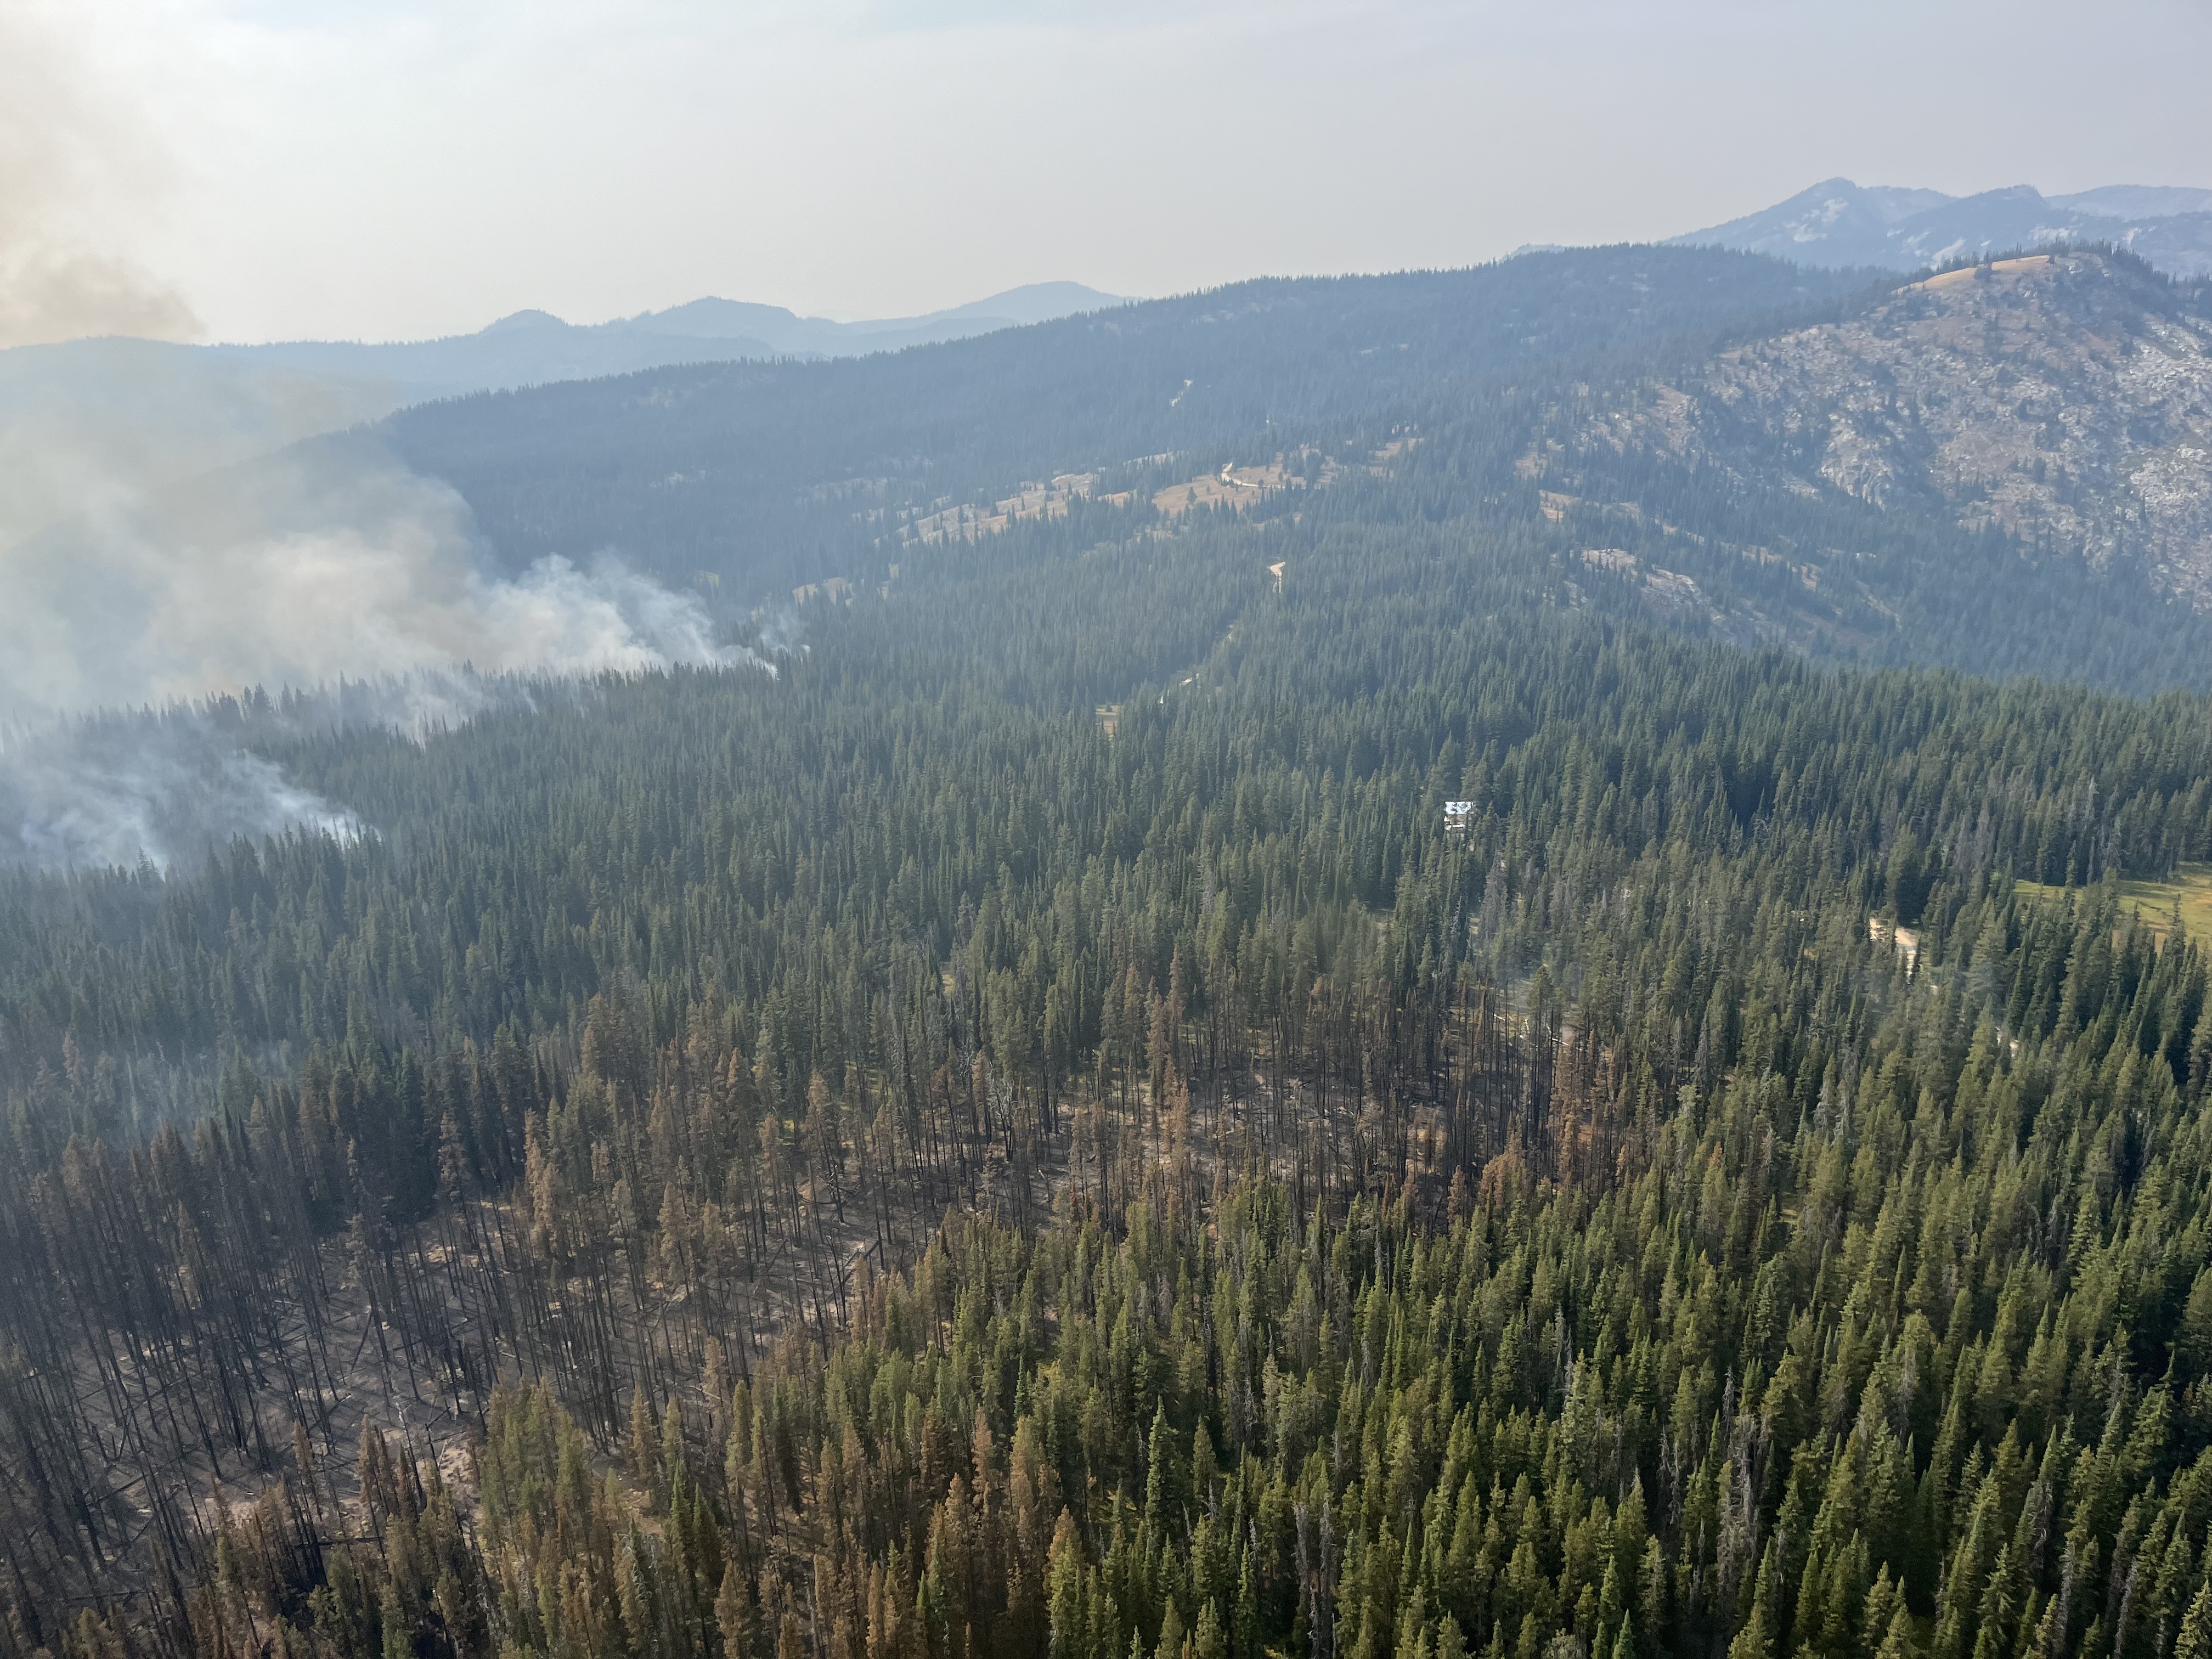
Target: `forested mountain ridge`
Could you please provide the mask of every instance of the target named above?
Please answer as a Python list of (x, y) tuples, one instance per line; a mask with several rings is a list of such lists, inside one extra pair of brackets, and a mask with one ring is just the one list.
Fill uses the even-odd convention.
[(770, 306), (710, 298), (597, 325), (573, 325), (542, 311), (518, 312), (473, 332), (416, 341), (319, 340), (247, 344), (192, 344), (125, 337), (98, 337), (0, 349), (0, 452), (8, 467), (0, 497), (0, 544), (80, 511), (88, 476), (117, 492), (155, 491), (318, 434), (343, 430), (428, 399), (702, 362), (855, 356), (968, 336), (1121, 303), (1120, 298), (1071, 282), (1031, 284), (925, 316), (840, 323)]
[(925, 315), (844, 322), (794, 313), (787, 307), (713, 297), (596, 324), (574, 325), (538, 309), (514, 313), (472, 333), (407, 342), (303, 341), (190, 348), (194, 356), (252, 371), (270, 369), (388, 384), (404, 404), (484, 391), (618, 374), (679, 363), (753, 359), (837, 357), (894, 350), (1121, 305), (1122, 298), (1070, 282), (1035, 284)]
[[(1950, 277), (1905, 296), (1827, 272), (1823, 293), (1774, 261), (1691, 251), (1625, 248), (1526, 256), (1474, 271), (1248, 286), (857, 363), (680, 371), (423, 408), (396, 417), (386, 438), (410, 463), (455, 485), (504, 559), (615, 548), (676, 581), (702, 580), (742, 607), (795, 590), (883, 584), (918, 538), (992, 530), (1024, 514), (1076, 514), (1069, 533), (1118, 539), (1150, 524), (1169, 532), (1190, 502), (1249, 510), (1268, 493), (1330, 486), (1329, 514), (1452, 520), (1470, 536), (1540, 521), (1563, 563), (1540, 581), (1568, 604), (1632, 587), (1645, 615), (1711, 636), (1863, 660), (1947, 661), (1982, 672), (2056, 672), (2140, 690), (2212, 683), (2212, 630), (2158, 597), (2191, 591), (2202, 552), (2197, 298), (2124, 259), (2071, 254), (2067, 307), (2004, 307), (2011, 331), (1969, 325), (1994, 299)], [(1808, 432), (1846, 402), (1900, 413), (1878, 461), (1898, 487), (1852, 494), (1787, 451)], [(1670, 441), (1656, 412), (1680, 386), (1784, 360), (1831, 337), (1860, 343), (1764, 381), (1759, 398), (1705, 400), (1733, 420), (1688, 449)], [(1953, 318), (1946, 353), (1912, 353), (1932, 407), (1898, 403), (1899, 307)], [(1942, 437), (1956, 447), (1955, 483), (1930, 480), (1919, 454)], [(1977, 497), (1996, 481), (2009, 493), (1996, 510), (1948, 503), (1944, 487)], [(1342, 488), (1382, 471), (1401, 493)]]
[[(1988, 295), (1957, 277), (1922, 291), (1714, 250), (1620, 248), (1526, 256), (1470, 271), (1250, 284), (848, 362), (701, 366), (428, 404), (269, 465), (176, 488), (139, 527), (155, 538), (210, 522), (207, 506), (237, 498), (256, 537), (349, 533), (343, 490), (300, 489), (299, 479), (390, 475), (395, 460), (459, 491), (487, 567), (514, 571), (553, 556), (585, 566), (607, 554), (702, 596), (727, 617), (896, 581), (920, 543), (992, 532), (1024, 514), (1066, 519), (1066, 538), (1179, 533), (1192, 507), (1252, 512), (1263, 498), (1301, 492), (1329, 516), (1450, 522), (1465, 536), (1547, 534), (1559, 566), (1533, 577), (1559, 603), (1629, 604), (1671, 628), (1862, 662), (1939, 661), (1987, 673), (2045, 672), (2140, 691), (2212, 684), (2212, 627), (2159, 596), (2192, 593), (2203, 561), (2200, 297), (2119, 258), (2071, 253), (2065, 303), (1998, 305), (2023, 279), (2001, 272)], [(1834, 439), (1852, 465), (1791, 449), (1848, 404), (1866, 429)], [(1661, 401), (1725, 378), (1698, 406), (1710, 434), (1672, 436)], [(1946, 335), (1941, 351), (1899, 328), (1908, 304)], [(37, 553), (65, 562), (71, 532), (56, 532)]]
[(2076, 554), (2095, 567), (2131, 566), (2151, 589), (2203, 609), (2212, 603), (2212, 307), (2202, 286), (2171, 284), (2125, 257), (2076, 251), (2031, 255), (1960, 269), (1913, 283), (1841, 320), (1739, 346), (1604, 404), (1571, 432), (1549, 431), (1529, 452), (1528, 469), (1571, 492), (1574, 456), (1593, 447), (1637, 448), (1688, 468), (1711, 468), (1747, 483), (1837, 490), (1884, 508), (1935, 504), (1969, 532), (1995, 531), (2028, 550)]
[(899, 525), (961, 501), (995, 501), (1028, 481), (1152, 460), (1178, 464), (1153, 483), (1276, 453), (1288, 434), (1323, 423), (1381, 420), (1419, 395), (1522, 366), (1551, 363), (1720, 323), (1834, 302), (1859, 285), (1856, 278), (1730, 252), (1623, 247), (1521, 258), (1475, 270), (1247, 283), (854, 362), (705, 366), (429, 404), (394, 416), (384, 434), (407, 462), (459, 489), (498, 556), (517, 564), (550, 552), (579, 558), (608, 546), (678, 582), (706, 571), (749, 602), (833, 575), (871, 582), (898, 558)]

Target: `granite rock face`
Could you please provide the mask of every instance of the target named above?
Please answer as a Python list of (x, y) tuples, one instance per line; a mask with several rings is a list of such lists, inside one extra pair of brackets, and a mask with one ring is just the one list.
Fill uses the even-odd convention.
[(1697, 368), (1601, 402), (1568, 443), (1641, 450), (1800, 491), (1838, 490), (1885, 508), (1914, 499), (1939, 505), (1968, 529), (1996, 528), (2039, 552), (2071, 551), (2100, 568), (2130, 560), (2155, 590), (2202, 610), (2212, 609), (2212, 306), (2203, 288), (2169, 284), (2132, 260), (2075, 251), (2002, 261), (1913, 283), (1845, 320), (1785, 333), (1731, 349)]

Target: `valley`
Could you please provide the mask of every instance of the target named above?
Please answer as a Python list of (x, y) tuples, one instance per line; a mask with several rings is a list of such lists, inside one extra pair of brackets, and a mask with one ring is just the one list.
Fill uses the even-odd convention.
[[(614, 592), (696, 644), (591, 671), (351, 683), (118, 712), (15, 755), (51, 801), (82, 776), (166, 817), (163, 859), (53, 859), (31, 834), (0, 878), (0, 1659), (2199, 1659), (2212, 1618), (2201, 1539), (2212, 1506), (2212, 1034), (2202, 933), (2212, 921), (2212, 663), (2202, 291), (2072, 243), (1903, 282), (1708, 249), (1568, 250), (1462, 271), (1246, 283), (845, 361), (697, 363), (437, 402), (191, 483), (193, 514), (142, 508), (179, 560), (252, 534), (327, 562), (403, 543), (433, 501), (501, 625), (555, 609), (545, 560), (592, 582), (576, 616), (636, 644)], [(230, 825), (163, 807), (184, 762), (322, 815)], [(109, 521), (39, 543), (86, 571)]]

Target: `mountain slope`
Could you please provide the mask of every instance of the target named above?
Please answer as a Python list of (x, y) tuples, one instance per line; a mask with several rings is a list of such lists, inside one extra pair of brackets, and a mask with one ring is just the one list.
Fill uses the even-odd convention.
[(520, 563), (551, 552), (581, 558), (609, 547), (671, 578), (708, 572), (734, 592), (758, 597), (831, 574), (863, 578), (898, 559), (900, 525), (958, 502), (993, 501), (1024, 483), (1147, 459), (1182, 478), (1279, 450), (1288, 428), (1403, 408), (1470, 378), (1645, 341), (1731, 316), (1834, 302), (1854, 280), (1735, 253), (1629, 247), (1522, 258), (1470, 270), (1243, 283), (895, 356), (841, 362), (714, 365), (462, 400), (408, 410), (387, 423), (389, 441), (413, 465), (459, 488), (502, 559)]
[(2161, 270), (2183, 277), (2212, 274), (2212, 191), (2150, 186), (2110, 186), (2051, 198), (2024, 185), (1955, 198), (1931, 191), (1861, 186), (1839, 177), (1824, 181), (1771, 208), (1674, 239), (1673, 245), (1723, 246), (1825, 265), (1868, 265), (1908, 270), (1967, 258), (2066, 241), (2108, 242), (2126, 247)]
[(2212, 608), (2212, 313), (2204, 289), (2166, 283), (2135, 260), (2071, 251), (1966, 268), (1904, 287), (1847, 319), (1760, 340), (1611, 397), (1569, 437), (1558, 470), (1571, 471), (1574, 453), (1635, 452), (1729, 477), (1740, 488), (1836, 493), (1890, 512), (1930, 508), (1971, 533), (1995, 532), (2035, 553), (2067, 555), (2201, 610)]
[(710, 299), (605, 324), (577, 327), (541, 311), (520, 311), (472, 334), (406, 343), (295, 342), (261, 345), (195, 346), (128, 338), (101, 338), (0, 350), (0, 548), (65, 514), (242, 461), (302, 438), (377, 419), (408, 404), (482, 391), (618, 374), (673, 364), (752, 359), (853, 356), (974, 335), (1124, 303), (1120, 298), (1070, 282), (1023, 287), (927, 316), (843, 323), (799, 316), (783, 307)]
[[(2031, 672), (2142, 691), (2212, 682), (2211, 555), (2207, 547), (2206, 310), (2199, 289), (2170, 283), (2130, 258), (2078, 252), (1902, 287), (1724, 251), (1627, 247), (1528, 256), (1470, 271), (1249, 284), (864, 360), (697, 365), (410, 408), (380, 427), (179, 492), (149, 534), (242, 500), (259, 535), (280, 538), (326, 529), (348, 497), (295, 482), (407, 466), (459, 492), (487, 564), (517, 572), (551, 555), (586, 565), (609, 553), (671, 585), (696, 588), (733, 621), (800, 592), (840, 594), (924, 580), (922, 567), (1012, 574), (1104, 544), (1184, 535), (1205, 520), (1230, 520), (1278, 559), (1312, 532), (1390, 548), (1416, 522), (1462, 547), (1507, 548), (1524, 599), (1650, 616), (1686, 632), (1866, 661), (1936, 661), (1990, 674)], [(60, 536), (40, 554), (81, 568)]]
[(1317, 515), (1345, 533), (1389, 538), (1415, 519), (1473, 545), (1534, 537), (1553, 562), (1533, 579), (1559, 603), (1625, 608), (1694, 634), (1869, 661), (1938, 661), (1981, 672), (2075, 678), (2136, 690), (2212, 684), (2212, 622), (2190, 609), (2206, 594), (2203, 304), (2130, 258), (2087, 253), (1911, 288), (1784, 283), (1779, 262), (1709, 252), (1628, 248), (1524, 256), (1480, 271), (1249, 285), (866, 362), (708, 367), (424, 407), (392, 421), (387, 438), (410, 464), (459, 489), (502, 562), (614, 550), (672, 581), (697, 581), (742, 607), (836, 579), (871, 587), (914, 568), (916, 542), (994, 535), (1036, 518), (1039, 535), (975, 559), (993, 567), (1139, 535), (1176, 535), (1193, 508), (1231, 514), (1257, 531)]

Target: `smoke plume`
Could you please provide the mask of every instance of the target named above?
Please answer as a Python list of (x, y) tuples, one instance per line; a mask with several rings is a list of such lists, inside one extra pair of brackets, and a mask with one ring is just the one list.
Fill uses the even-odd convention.
[[(0, 549), (0, 711), (15, 726), (0, 742), (0, 866), (191, 866), (207, 846), (297, 827), (352, 836), (362, 829), (349, 809), (303, 791), (246, 744), (300, 726), (383, 726), (422, 741), (491, 710), (532, 706), (563, 677), (760, 662), (729, 643), (696, 596), (672, 591), (608, 554), (582, 564), (554, 556), (508, 574), (475, 534), (466, 504), (447, 485), (410, 471), (369, 436), (356, 434), (292, 448), (169, 489), (143, 493), (88, 471), (77, 517)], [(283, 701), (289, 726), (215, 721), (205, 703), (253, 686), (319, 692)]]
[(199, 325), (181, 296), (128, 258), (104, 250), (96, 216), (131, 211), (149, 195), (167, 165), (149, 137), (137, 131), (123, 99), (104, 88), (83, 47), (98, 25), (65, 6), (10, 0), (0, 8), (0, 348), (106, 333), (174, 339), (198, 336)]
[(596, 696), (593, 685), (573, 678), (480, 674), (463, 669), (434, 669), (398, 678), (341, 681), (272, 696), (261, 690), (150, 709), (60, 716), (0, 728), (0, 870), (190, 866), (236, 836), (263, 837), (295, 831), (350, 841), (370, 830), (358, 814), (298, 785), (264, 750), (364, 729), (391, 731), (424, 744), (482, 716), (526, 714)]
[(492, 709), (531, 705), (561, 678), (695, 665), (767, 665), (720, 637), (722, 631), (696, 596), (671, 590), (609, 555), (580, 565), (556, 556), (504, 574), (475, 534), (466, 504), (449, 487), (408, 471), (370, 438), (357, 434), (297, 448), (146, 497), (115, 489), (74, 520), (0, 550), (0, 705), (17, 726), (0, 744), (0, 865), (172, 865), (234, 835), (262, 836), (294, 824), (349, 836), (359, 829), (349, 810), (296, 788), (273, 763), (241, 746), (253, 733), (210, 720), (195, 705), (251, 687), (323, 689), (285, 703), (291, 725), (382, 726), (422, 740)]
[(199, 374), (194, 354), (131, 340), (45, 350), (35, 344), (99, 333), (176, 338), (199, 331), (179, 295), (111, 248), (104, 227), (159, 196), (167, 160), (88, 54), (99, 27), (52, 0), (0, 0), (0, 348), (32, 345), (0, 363), (0, 866), (175, 865), (232, 835), (263, 836), (292, 825), (349, 836), (363, 830), (349, 810), (298, 787), (250, 744), (260, 726), (212, 718), (212, 702), (247, 688), (336, 688), (320, 708), (338, 724), (385, 724), (416, 737), (543, 693), (548, 678), (758, 660), (729, 645), (697, 598), (670, 590), (611, 555), (507, 569), (477, 535), (466, 505), (449, 486), (416, 474), (363, 433), (277, 446), (391, 407), (380, 388)]
[(197, 711), (179, 709), (160, 715), (106, 716), (58, 720), (0, 737), (0, 866), (72, 867), (179, 864), (237, 836), (264, 836), (296, 829), (351, 838), (361, 830), (353, 816), (291, 783), (274, 763), (243, 749)]
[(459, 664), (492, 673), (573, 674), (735, 661), (702, 605), (605, 556), (582, 567), (556, 556), (505, 575), (476, 538), (465, 502), (447, 485), (410, 472), (367, 438), (351, 437), (288, 452), (141, 501), (123, 495), (90, 505), (82, 517), (0, 551), (0, 704), (22, 713), (165, 704), (255, 686), (310, 686), (338, 678), (393, 678)]

